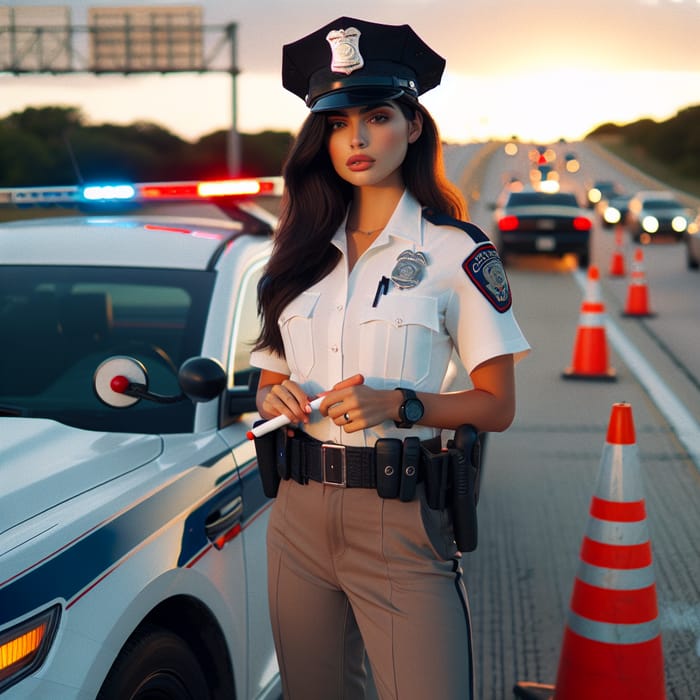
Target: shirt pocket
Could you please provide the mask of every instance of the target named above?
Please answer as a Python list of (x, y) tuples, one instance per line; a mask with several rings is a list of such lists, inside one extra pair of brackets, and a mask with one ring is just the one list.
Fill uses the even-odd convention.
[(403, 381), (407, 384), (415, 386), (427, 377), (430, 372), (433, 344), (439, 331), (439, 320), (437, 299), (399, 293), (381, 297), (377, 307), (367, 308), (360, 319), (359, 356), (360, 372), (373, 379), (373, 386), (379, 387), (377, 380), (384, 378), (383, 388), (394, 388)]
[(311, 372), (315, 362), (313, 336), (313, 314), (321, 293), (303, 292), (286, 307), (279, 319), (279, 324), (284, 346), (285, 356), (292, 375), (301, 380), (305, 380)]

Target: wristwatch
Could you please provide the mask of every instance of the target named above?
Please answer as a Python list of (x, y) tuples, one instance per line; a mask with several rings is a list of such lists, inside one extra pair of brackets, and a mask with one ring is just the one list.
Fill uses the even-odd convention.
[(394, 421), (397, 428), (410, 428), (424, 416), (424, 407), (422, 403), (416, 396), (416, 392), (411, 389), (397, 387), (396, 390), (401, 391), (403, 395), (404, 400), (399, 408), (400, 421)]

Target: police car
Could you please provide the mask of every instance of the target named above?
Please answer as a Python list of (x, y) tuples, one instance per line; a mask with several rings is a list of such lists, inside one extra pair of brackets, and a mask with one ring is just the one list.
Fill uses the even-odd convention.
[[(2, 699), (243, 699), (280, 697), (280, 685), (267, 607), (265, 534), (270, 502), (263, 495), (252, 442), (245, 436), (256, 420), (254, 397), (257, 377), (249, 364), (250, 345), (257, 335), (256, 286), (270, 252), (270, 232), (276, 220), (255, 194), (280, 195), (279, 178), (219, 182), (0, 189), (0, 204), (19, 206), (66, 206), (84, 210), (78, 215), (0, 224), (0, 687)], [(199, 199), (219, 201), (227, 219), (172, 216), (170, 211)], [(169, 203), (169, 215), (145, 214), (133, 204)]]

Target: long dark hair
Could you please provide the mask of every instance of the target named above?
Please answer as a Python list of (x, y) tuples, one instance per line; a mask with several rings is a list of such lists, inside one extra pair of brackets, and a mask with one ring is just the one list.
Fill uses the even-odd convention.
[[(328, 274), (338, 262), (341, 252), (330, 243), (346, 213), (353, 196), (353, 187), (335, 173), (327, 148), (328, 124), (325, 114), (310, 113), (302, 126), (283, 167), (285, 185), (279, 223), (275, 234), (272, 253), (258, 288), (258, 309), (262, 319), (262, 329), (255, 346), (255, 350), (267, 348), (284, 357), (284, 350), (278, 320), (283, 309), (297, 296)], [(442, 148), (436, 123), (428, 111), (419, 102), (398, 100), (405, 118), (412, 120), (417, 110), (423, 117), (422, 133), (414, 143), (409, 145), (402, 167), (402, 176), (407, 189), (422, 205), (463, 220), (467, 214), (466, 204), (461, 194), (446, 178), (442, 156)]]

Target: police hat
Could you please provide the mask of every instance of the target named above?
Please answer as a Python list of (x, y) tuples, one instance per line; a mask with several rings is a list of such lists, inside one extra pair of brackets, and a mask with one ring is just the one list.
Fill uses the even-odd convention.
[(361, 106), (404, 96), (415, 98), (439, 84), (446, 61), (424, 43), (408, 25), (388, 25), (369, 22), (354, 18), (342, 17), (297, 41), (283, 47), (282, 81), (285, 88), (302, 98), (313, 112), (317, 112)]

